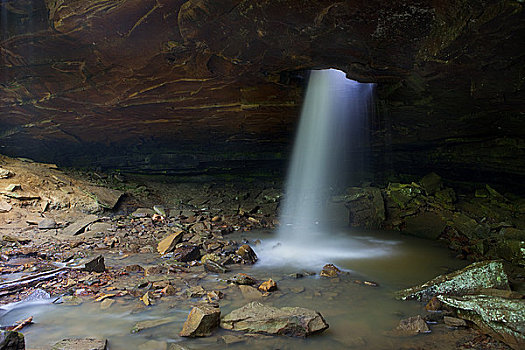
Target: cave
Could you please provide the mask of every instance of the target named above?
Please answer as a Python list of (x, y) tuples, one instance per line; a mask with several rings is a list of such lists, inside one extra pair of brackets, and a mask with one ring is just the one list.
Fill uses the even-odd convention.
[[(525, 346), (525, 129), (524, 116), (525, 20), (522, 0), (441, 1), (219, 0), (1, 0), (0, 7), (0, 227), (2, 233), (0, 271), (0, 349), (25, 338), (26, 347), (90, 348), (166, 349), (241, 348), (445, 348), (518, 349)], [(324, 229), (302, 227), (282, 215), (291, 191), (293, 159), (315, 79), (322, 72), (336, 72), (343, 80), (367, 87), (372, 96), (357, 114), (366, 115), (357, 133), (337, 125), (339, 144), (319, 157), (335, 164), (336, 183), (324, 183), (320, 200), (300, 193), (297, 202), (322, 204), (303, 215)], [(287, 316), (283, 307), (318, 308), (319, 312), (300, 308), (294, 322), (272, 330), (241, 329), (237, 326), (272, 313)], [(329, 166), (321, 162), (295, 172), (309, 176)], [(317, 124), (302, 144), (314, 144), (322, 129)], [(296, 241), (287, 241), (286, 226), (301, 227)], [(333, 90), (326, 91), (327, 110), (334, 110)], [(429, 279), (435, 283), (434, 296), (420, 285)], [(355, 95), (336, 102), (355, 106)], [(496, 313), (505, 309), (507, 322), (499, 323)], [(299, 256), (303, 258), (283, 267), (282, 260)], [(416, 285), (411, 291), (393, 296), (393, 292)], [(468, 274), (473, 281), (456, 282)]]

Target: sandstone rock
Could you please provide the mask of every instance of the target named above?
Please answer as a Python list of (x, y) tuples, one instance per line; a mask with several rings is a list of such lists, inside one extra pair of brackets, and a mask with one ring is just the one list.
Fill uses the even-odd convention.
[(459, 295), (472, 292), (484, 288), (488, 288), (509, 289), (507, 273), (505, 273), (502, 262), (497, 261), (489, 261), (477, 262), (470, 265), (461, 270), (445, 275), (439, 276), (421, 285), (403, 290), (396, 293), (396, 298), (404, 300), (414, 299), (421, 300), (428, 300), (435, 296), (442, 294), (451, 295)]
[(333, 278), (331, 277), (336, 277), (341, 274), (341, 270), (334, 265), (332, 264), (326, 264), (320, 274), (320, 276), (324, 277), (328, 277)]
[(220, 273), (225, 273), (229, 271), (229, 269), (219, 263), (209, 259), (206, 259), (204, 263), (204, 268), (207, 272)]
[(8, 203), (4, 201), (0, 201), (0, 213), (4, 213), (8, 212), (12, 210), (12, 206)]
[(188, 297), (193, 298), (202, 297), (206, 295), (206, 293), (205, 289), (201, 286), (195, 286), (190, 288), (185, 292)]
[(230, 283), (234, 283), (240, 285), (253, 285), (257, 283), (256, 279), (244, 273), (239, 273), (228, 279), (229, 284)]
[(361, 188), (357, 187), (354, 187), (347, 189), (347, 195), (344, 197), (346, 206), (349, 212), (349, 224), (354, 227), (375, 228), (380, 228), (386, 217), (384, 201), (381, 192), (380, 188), (370, 187)]
[(177, 318), (171, 317), (167, 317), (169, 318), (165, 318), (150, 320), (140, 321), (136, 323), (133, 327), (130, 332), (133, 333), (137, 333), (143, 330), (150, 329), (177, 321)]
[(25, 350), (25, 341), (24, 336), (22, 333), (11, 331), (0, 330), (0, 350)]
[(46, 218), (38, 222), (38, 228), (42, 230), (45, 230), (52, 229), (56, 228), (56, 223), (54, 219), (52, 218)]
[(65, 339), (55, 344), (51, 349), (52, 350), (107, 350), (107, 340), (104, 339), (90, 338), (74, 339)]
[(11, 177), (14, 176), (14, 173), (6, 169), (0, 167), (0, 179), (6, 179)]
[(245, 332), (304, 337), (326, 330), (328, 326), (321, 314), (315, 311), (299, 307), (289, 307), (277, 308), (264, 305), (258, 302), (252, 302), (239, 309), (233, 311), (221, 319), (221, 327), (226, 329)]
[(437, 311), (441, 309), (442, 307), (442, 303), (438, 300), (436, 296), (435, 296), (431, 298), (425, 306), (425, 309), (428, 311)]
[(110, 209), (114, 209), (120, 199), (124, 193), (117, 190), (104, 187), (96, 186), (87, 186), (86, 188), (87, 192), (91, 195), (102, 208)]
[(245, 285), (239, 285), (239, 288), (241, 292), (243, 297), (249, 301), (256, 300), (263, 298), (263, 294), (256, 288), (251, 286)]
[(396, 337), (404, 337), (417, 335), (421, 333), (427, 333), (431, 332), (426, 323), (420, 315), (418, 315), (405, 319), (401, 320), (398, 326), (394, 329), (385, 333), (385, 335)]
[(71, 224), (62, 230), (63, 234), (72, 236), (75, 235), (82, 233), (85, 228), (92, 223), (99, 220), (99, 217), (96, 215), (89, 215), (82, 218)]
[(105, 272), (105, 270), (106, 270), (104, 262), (104, 256), (100, 255), (85, 264), (84, 270), (90, 272), (100, 272), (98, 273)]
[(431, 239), (437, 239), (443, 232), (446, 226), (447, 222), (439, 215), (435, 213), (429, 212), (423, 212), (416, 215), (406, 217), (405, 219), (406, 227), (404, 231), (409, 234), (424, 238)]
[(174, 250), (176, 245), (180, 242), (184, 233), (184, 231), (180, 230), (178, 231), (173, 233), (163, 239), (159, 242), (157, 246), (157, 250), (159, 254), (163, 255)]
[(179, 261), (184, 262), (189, 262), (195, 260), (199, 260), (201, 256), (200, 250), (198, 246), (190, 245), (185, 245), (174, 249), (173, 254), (173, 258)]
[(476, 324), (481, 330), (502, 341), (514, 349), (521, 349), (525, 348), (525, 299), (509, 299), (496, 296), (478, 295), (466, 295), (461, 297), (447, 296), (439, 296), (438, 298), (446, 305), (455, 309), (460, 317)]
[(10, 184), (4, 189), (8, 192), (13, 192), (17, 190), (21, 190), (22, 188), (20, 184)]
[(445, 324), (451, 327), (467, 327), (467, 324), (465, 320), (459, 318), (448, 316), (444, 316), (444, 318), (443, 320)]
[(180, 336), (185, 337), (201, 337), (210, 335), (215, 328), (220, 324), (220, 309), (213, 305), (200, 305), (193, 308), (189, 314), (183, 326)]
[(269, 279), (261, 284), (258, 288), (260, 290), (264, 292), (271, 292), (277, 290), (277, 286), (276, 282), (271, 279)]
[(244, 263), (249, 264), (253, 264), (258, 260), (257, 256), (253, 250), (249, 245), (245, 244), (245, 245), (240, 246), (236, 253), (238, 255), (242, 258)]
[(142, 218), (151, 216), (156, 213), (151, 209), (147, 208), (139, 208), (137, 209), (130, 215), (136, 218)]

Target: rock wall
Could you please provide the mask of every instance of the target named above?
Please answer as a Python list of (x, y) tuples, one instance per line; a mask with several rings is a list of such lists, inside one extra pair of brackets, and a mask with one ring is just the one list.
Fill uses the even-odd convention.
[(377, 113), (370, 127), (373, 161), (370, 171), (383, 178), (402, 171), (416, 174), (438, 169), (447, 178), (486, 180), (522, 186), (525, 150), (523, 115), (523, 59), (524, 26), (523, 3), (519, 1), (490, 0), (479, 2), (456, 0), (439, 1), (353, 1), (153, 0), (84, 1), (44, 0), (5, 0), (0, 6), (1, 16), (0, 71), (0, 152), (64, 164), (180, 172), (201, 172), (213, 169), (234, 169), (250, 171), (284, 168), (304, 91), (306, 69), (335, 67), (344, 70), (351, 79), (377, 83)]

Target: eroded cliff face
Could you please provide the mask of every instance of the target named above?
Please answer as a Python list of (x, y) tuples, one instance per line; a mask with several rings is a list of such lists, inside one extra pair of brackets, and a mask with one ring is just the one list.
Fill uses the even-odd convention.
[(378, 112), (371, 127), (374, 170), (418, 172), (439, 168), (462, 177), (475, 169), (481, 177), (496, 173), (518, 177), (525, 171), (525, 153), (523, 117), (523, 56), (524, 28), (523, 4), (518, 1), (391, 1), (313, 1), (167, 0), (9, 1), (2, 2), (1, 19), (0, 152), (62, 163), (179, 170), (201, 170), (210, 166), (236, 168), (252, 163), (257, 167), (281, 165), (291, 143), (305, 85), (306, 69), (339, 67), (352, 79), (378, 83)]

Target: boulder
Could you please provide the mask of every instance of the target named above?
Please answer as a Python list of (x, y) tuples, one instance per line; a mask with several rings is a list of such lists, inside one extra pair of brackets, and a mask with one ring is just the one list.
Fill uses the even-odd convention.
[(403, 231), (409, 234), (428, 239), (437, 239), (443, 232), (446, 226), (446, 221), (439, 215), (435, 213), (431, 212), (423, 212), (416, 215), (406, 217), (405, 220), (406, 226)]
[(239, 248), (236, 253), (238, 255), (242, 258), (244, 263), (249, 264), (254, 264), (258, 259), (256, 254), (250, 246), (246, 244), (245, 244), (240, 247)]
[(479, 294), (481, 295), (466, 295), (461, 297), (447, 296), (439, 296), (438, 298), (446, 305), (455, 309), (459, 317), (475, 323), (481, 330), (502, 341), (514, 349), (525, 349), (525, 299), (512, 299), (494, 296)]
[(417, 315), (400, 321), (398, 326), (394, 329), (385, 333), (385, 335), (396, 337), (404, 337), (417, 335), (423, 333), (429, 333), (430, 331), (427, 324), (420, 315)]
[(45, 230), (52, 229), (56, 228), (56, 223), (54, 219), (52, 218), (46, 218), (38, 222), (38, 228), (42, 230)]
[(361, 187), (352, 187), (347, 190), (347, 194), (345, 197), (345, 205), (349, 213), (349, 222), (352, 227), (362, 227), (371, 229), (381, 227), (386, 217), (384, 200), (379, 188), (371, 187), (359, 188)]
[(209, 336), (212, 332), (220, 324), (220, 308), (214, 305), (200, 305), (192, 308), (183, 326), (180, 336), (185, 337), (198, 337)]
[(427, 195), (433, 195), (439, 190), (442, 188), (442, 180), (440, 176), (433, 172), (431, 172), (423, 177), (420, 181), (420, 183), (422, 187)]
[(274, 335), (279, 335), (303, 337), (326, 330), (329, 327), (320, 313), (309, 309), (298, 307), (288, 307), (278, 308), (264, 305), (258, 302), (252, 302), (242, 307), (233, 311), (221, 319), (221, 327), (225, 329), (254, 333), (260, 333)]
[(163, 255), (174, 250), (176, 245), (179, 243), (182, 238), (184, 231), (180, 230), (178, 231), (173, 233), (169, 235), (163, 239), (158, 243), (157, 250), (159, 254)]
[(62, 232), (63, 234), (72, 236), (73, 235), (77, 235), (83, 232), (86, 227), (92, 223), (99, 220), (99, 217), (96, 215), (88, 215), (84, 217), (71, 224), (65, 228), (64, 228)]
[(87, 192), (92, 198), (96, 200), (97, 204), (101, 207), (107, 209), (114, 209), (120, 199), (124, 193), (117, 190), (104, 187), (96, 186), (87, 186), (86, 188)]
[(488, 261), (477, 262), (470, 265), (461, 270), (445, 275), (439, 276), (421, 285), (396, 292), (396, 299), (407, 300), (411, 299), (422, 300), (429, 300), (433, 297), (440, 294), (453, 295), (460, 295), (473, 292), (484, 288), (509, 289), (508, 278), (504, 270), (502, 262), (498, 260)]
[(55, 344), (51, 349), (52, 350), (107, 350), (107, 340), (103, 339), (93, 338), (83, 338), (81, 339), (65, 339)]
[(277, 286), (276, 282), (271, 279), (269, 279), (261, 284), (258, 288), (260, 290), (264, 292), (271, 292), (277, 290)]
[(25, 350), (25, 341), (24, 336), (22, 333), (11, 331), (0, 330), (0, 350)]
[(256, 279), (244, 273), (239, 273), (228, 279), (229, 284), (230, 283), (234, 283), (240, 285), (253, 285), (257, 283)]
[(336, 277), (341, 274), (341, 270), (334, 265), (332, 264), (326, 264), (323, 268), (320, 274), (320, 276), (324, 277), (328, 277), (333, 278), (331, 277)]
[(262, 298), (263, 294), (256, 288), (251, 286), (245, 285), (239, 285), (239, 288), (242, 294), (243, 298), (244, 298), (249, 301), (258, 300)]

